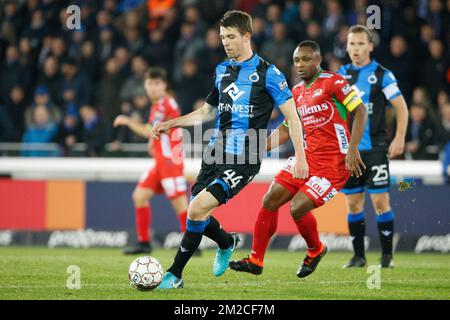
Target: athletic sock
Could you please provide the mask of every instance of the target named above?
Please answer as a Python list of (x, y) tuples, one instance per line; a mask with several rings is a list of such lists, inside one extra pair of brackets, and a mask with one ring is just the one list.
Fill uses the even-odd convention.
[(193, 221), (188, 218), (186, 224), (186, 231), (183, 236), (180, 246), (175, 257), (172, 266), (166, 271), (170, 272), (178, 278), (182, 278), (182, 272), (187, 263), (193, 254), (197, 249), (200, 243), (205, 229), (206, 221)]
[(309, 212), (299, 219), (294, 221), (300, 234), (304, 238), (308, 248), (307, 252), (307, 256), (314, 257), (322, 251), (323, 246), (320, 240), (318, 231), (317, 227), (317, 223), (316, 219), (312, 213), (313, 212)]
[(381, 246), (383, 255), (386, 254), (393, 255), (393, 244), (394, 222), (394, 214), (391, 210), (381, 214), (376, 217)]
[(213, 240), (217, 243), (220, 249), (228, 249), (232, 244), (232, 240), (233, 242), (231, 235), (228, 233), (223, 229), (222, 229), (220, 224), (215, 217), (211, 216), (210, 215), (209, 220), (206, 221), (206, 226), (204, 231), (204, 235)]
[(180, 227), (180, 231), (183, 232), (187, 231), (186, 230), (187, 211), (185, 211), (177, 215), (179, 220)]
[(250, 257), (251, 262), (261, 266), (263, 265), (264, 257), (270, 240), (273, 235), (276, 231), (278, 222), (278, 210), (273, 212), (268, 210), (264, 208), (261, 208), (254, 226), (253, 236), (252, 251)]
[(149, 206), (144, 206), (146, 207), (135, 208), (135, 212), (136, 226), (138, 241), (141, 243), (146, 243), (150, 242), (150, 231), (151, 215), (151, 211)]
[(356, 214), (348, 214), (348, 219), (347, 217), (348, 222), (349, 230), (352, 241), (354, 252), (356, 256), (365, 258), (365, 249), (364, 245), (365, 229), (365, 224), (364, 211)]

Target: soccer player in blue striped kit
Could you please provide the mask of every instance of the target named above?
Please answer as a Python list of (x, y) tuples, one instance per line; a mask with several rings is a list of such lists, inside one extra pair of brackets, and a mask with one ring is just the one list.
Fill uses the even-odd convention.
[[(362, 177), (350, 177), (342, 192), (346, 195), (348, 207), (348, 224), (355, 254), (343, 268), (362, 267), (366, 265), (364, 242), (365, 230), (364, 203), (364, 188), (366, 188), (376, 213), (376, 217), (381, 245), (382, 253), (380, 260), (380, 266), (386, 268), (393, 267), (393, 250), (394, 214), (390, 205), (389, 192), (390, 183), (389, 166), (389, 158), (394, 158), (404, 153), (405, 139), (408, 117), (408, 109), (404, 98), (398, 87), (396, 79), (392, 72), (381, 65), (369, 56), (373, 49), (372, 33), (368, 28), (362, 25), (354, 25), (349, 30), (347, 41), (347, 50), (352, 63), (342, 66), (338, 71), (352, 86), (361, 98), (368, 109), (368, 119), (364, 133), (359, 145), (359, 150), (363, 161), (367, 168)], [(389, 103), (394, 107), (396, 114), (396, 134), (390, 145), (387, 144), (386, 127), (386, 109)]]
[(308, 167), (303, 147), (303, 137), (301, 125), (292, 96), (284, 75), (273, 65), (265, 61), (251, 50), (252, 19), (248, 14), (238, 11), (228, 11), (220, 21), (220, 34), (225, 51), (229, 59), (217, 65), (214, 76), (213, 89), (208, 96), (203, 107), (187, 115), (156, 125), (151, 132), (156, 139), (159, 134), (172, 128), (190, 126), (196, 123), (216, 119), (215, 131), (203, 153), (201, 169), (191, 191), (191, 200), (188, 211), (187, 228), (172, 265), (163, 276), (159, 289), (183, 288), (182, 272), (193, 253), (198, 247), (204, 234), (218, 243), (213, 269), (214, 276), (220, 276), (226, 271), (231, 256), (239, 240), (237, 234), (224, 232), (216, 218), (210, 215), (217, 206), (224, 204), (239, 193), (254, 177), (259, 171), (265, 147), (267, 124), (274, 107), (279, 108), (289, 124), (290, 135), (295, 149), (296, 159), (293, 172), (293, 177), (303, 179), (308, 176)]

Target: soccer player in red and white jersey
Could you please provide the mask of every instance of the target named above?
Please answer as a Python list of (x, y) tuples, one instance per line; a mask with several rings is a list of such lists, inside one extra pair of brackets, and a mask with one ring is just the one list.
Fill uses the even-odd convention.
[[(315, 41), (303, 41), (298, 46), (293, 55), (294, 64), (302, 80), (292, 91), (303, 127), (306, 159), (309, 167), (309, 176), (305, 179), (293, 178), (292, 167), (296, 158), (289, 158), (284, 168), (278, 173), (264, 197), (263, 204), (254, 227), (252, 251), (247, 258), (230, 262), (230, 269), (257, 274), (262, 274), (264, 256), (270, 239), (277, 229), (278, 209), (291, 200), (290, 211), (299, 232), (305, 240), (308, 247), (306, 257), (297, 272), (298, 277), (303, 278), (314, 272), (318, 264), (327, 251), (326, 246), (320, 241), (317, 226), (317, 222), (311, 210), (321, 206), (331, 199), (344, 186), (350, 175), (360, 176), (365, 167), (359, 155), (358, 146), (364, 130), (367, 113), (362, 101), (343, 77), (335, 73), (324, 71), (320, 68), (321, 58), (320, 48)], [(268, 139), (267, 150), (271, 150), (289, 139), (289, 132), (284, 122)], [(347, 119), (348, 112), (355, 113), (351, 138), (348, 130)]]
[(167, 79), (166, 72), (160, 68), (150, 68), (146, 74), (144, 82), (145, 89), (152, 103), (148, 124), (140, 123), (120, 114), (114, 121), (114, 127), (125, 125), (138, 135), (149, 138), (149, 145), (156, 164), (144, 172), (133, 193), (133, 199), (135, 207), (138, 242), (135, 246), (124, 249), (124, 254), (151, 253), (151, 239), (150, 235), (151, 213), (149, 201), (155, 193), (165, 193), (178, 215), (181, 231), (185, 233), (188, 203), (187, 198), (187, 187), (184, 175), (184, 161), (180, 129), (171, 129), (168, 133), (162, 134), (158, 140), (150, 139), (150, 130), (157, 124), (180, 116), (179, 108), (174, 98), (167, 94)]

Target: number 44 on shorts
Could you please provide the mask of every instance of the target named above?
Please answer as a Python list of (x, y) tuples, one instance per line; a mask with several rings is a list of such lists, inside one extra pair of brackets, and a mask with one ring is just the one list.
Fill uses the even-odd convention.
[(225, 177), (223, 179), (232, 189), (237, 186), (243, 177), (244, 176), (235, 176), (236, 174), (236, 172), (231, 169), (229, 169), (225, 171), (224, 172)]

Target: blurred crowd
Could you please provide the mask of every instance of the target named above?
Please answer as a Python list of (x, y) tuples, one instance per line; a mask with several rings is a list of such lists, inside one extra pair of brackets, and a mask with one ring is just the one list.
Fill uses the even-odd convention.
[[(88, 0), (70, 1), (58, 0), (2, 0), (0, 4), (0, 142), (57, 142), (61, 148), (57, 151), (34, 150), (22, 151), (23, 156), (71, 155), (72, 145), (81, 142), (87, 145), (85, 156), (102, 156), (107, 143), (119, 150), (122, 143), (145, 142), (125, 128), (112, 129), (112, 121), (119, 114), (126, 114), (145, 123), (148, 117), (150, 104), (143, 87), (143, 76), (148, 66), (159, 66), (168, 70), (171, 92), (176, 96), (183, 115), (200, 106), (211, 87), (211, 79), (215, 65), (225, 58), (217, 24), (224, 12), (230, 9), (238, 9), (251, 13), (254, 26), (253, 47), (266, 60), (277, 65), (286, 75), (291, 86), (299, 80), (292, 66), (292, 54), (298, 42), (309, 38), (320, 43), (324, 58), (322, 68), (336, 71), (341, 64), (349, 62), (345, 48), (348, 27), (358, 23), (365, 24), (367, 19), (366, 8), (373, 3), (381, 8), (381, 29), (375, 31), (375, 49), (372, 57), (395, 73), (410, 110), (406, 149), (408, 157), (415, 159), (436, 159), (450, 140), (450, 104), (449, 99), (450, 77), (449, 51), (450, 37), (450, 0), (388, 1), (350, 0), (346, 1), (324, 0), (277, 1), (273, 0), (108, 0), (100, 1)], [(73, 30), (68, 29), (67, 21), (72, 15), (65, 10), (71, 4), (80, 6), (81, 28)], [(388, 112), (389, 134), (391, 138), (395, 131), (394, 112)], [(268, 128), (275, 128), (281, 120), (281, 115), (274, 111)]]

